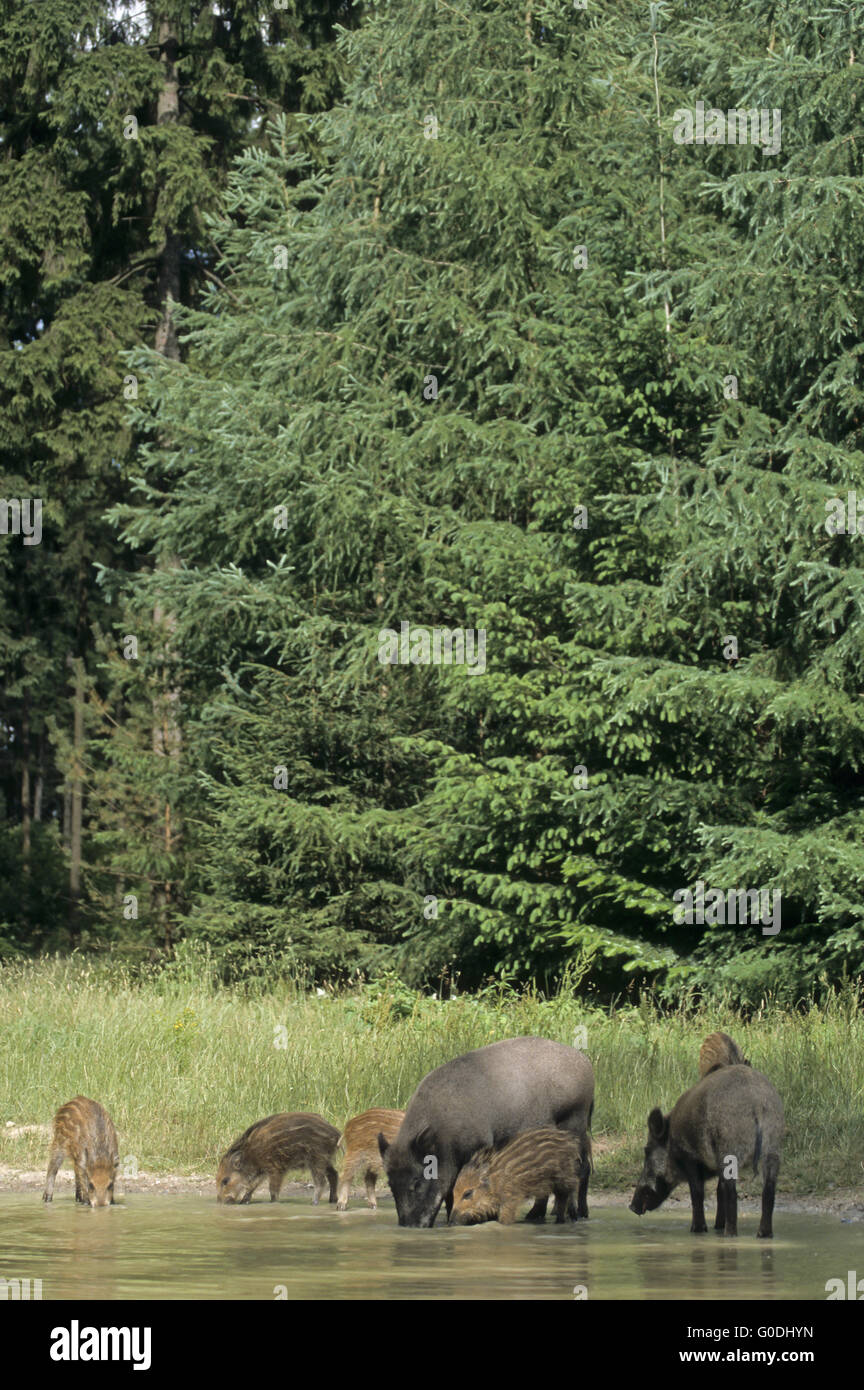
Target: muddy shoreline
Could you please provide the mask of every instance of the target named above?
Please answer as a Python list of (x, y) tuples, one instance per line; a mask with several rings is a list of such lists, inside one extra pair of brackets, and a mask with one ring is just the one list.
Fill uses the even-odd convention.
[[(864, 1222), (864, 1188), (837, 1189), (824, 1194), (787, 1194), (778, 1190), (775, 1211), (832, 1216), (846, 1222)], [(153, 1193), (163, 1195), (193, 1195), (215, 1199), (215, 1180), (213, 1174), (156, 1174), (141, 1171), (137, 1177), (118, 1180), (119, 1199), (139, 1193)], [(0, 1164), (0, 1192), (42, 1193), (46, 1174), (41, 1170), (31, 1170)], [(597, 1189), (590, 1192), (591, 1208), (622, 1207), (630, 1202), (630, 1193)], [(55, 1198), (71, 1195), (73, 1188), (73, 1173), (65, 1167), (57, 1176)], [(282, 1197), (310, 1196), (313, 1184), (300, 1182), (285, 1182)], [(667, 1210), (689, 1209), (689, 1198), (686, 1193), (671, 1197), (664, 1205)], [(739, 1209), (744, 1212), (758, 1212), (759, 1198), (739, 1196)], [(363, 1188), (352, 1189), (352, 1208), (365, 1209)], [(379, 1205), (393, 1205), (385, 1187), (379, 1194)], [(268, 1201), (265, 1184), (256, 1194), (252, 1201)]]

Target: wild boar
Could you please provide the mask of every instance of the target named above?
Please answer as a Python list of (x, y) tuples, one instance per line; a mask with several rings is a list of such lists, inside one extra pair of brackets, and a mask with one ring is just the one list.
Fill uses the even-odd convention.
[(353, 1118), (346, 1123), (340, 1142), (346, 1151), (340, 1175), (337, 1198), (337, 1211), (347, 1210), (352, 1181), (359, 1172), (364, 1176), (367, 1203), (372, 1210), (378, 1209), (375, 1191), (377, 1178), (383, 1171), (383, 1161), (377, 1143), (377, 1134), (382, 1133), (388, 1142), (396, 1138), (405, 1113), (401, 1110), (373, 1108)]
[(667, 1117), (656, 1107), (648, 1117), (649, 1136), (643, 1170), (629, 1208), (638, 1215), (658, 1208), (679, 1182), (689, 1181), (692, 1211), (691, 1232), (707, 1231), (704, 1213), (704, 1179), (718, 1175), (716, 1229), (731, 1237), (737, 1235), (737, 1174), (751, 1163), (755, 1176), (761, 1162), (763, 1175), (762, 1208), (758, 1237), (769, 1238), (773, 1236), (773, 1211), (784, 1129), (784, 1114), (781, 1099), (767, 1078), (747, 1065), (726, 1065), (712, 1071), (681, 1097)]
[(75, 1201), (95, 1207), (110, 1206), (114, 1201), (114, 1187), (119, 1159), (118, 1141), (113, 1123), (101, 1104), (79, 1095), (59, 1108), (54, 1119), (53, 1135), (43, 1199), (47, 1203), (52, 1202), (56, 1176), (65, 1156), (71, 1160), (75, 1175)]
[(563, 1223), (568, 1215), (576, 1219), (576, 1196), (582, 1172), (579, 1141), (569, 1131), (547, 1127), (523, 1132), (498, 1151), (487, 1149), (479, 1151), (459, 1172), (454, 1188), (451, 1224), (469, 1225), (496, 1219), (502, 1224), (512, 1224), (516, 1220), (521, 1204), (528, 1198), (555, 1196), (556, 1222)]
[(286, 1171), (293, 1168), (307, 1168), (311, 1171), (315, 1187), (313, 1204), (317, 1205), (325, 1186), (329, 1183), (329, 1202), (335, 1202), (337, 1175), (331, 1161), (339, 1139), (339, 1131), (316, 1113), (288, 1112), (268, 1116), (249, 1127), (231, 1146), (222, 1158), (217, 1175), (217, 1202), (247, 1204), (257, 1187), (267, 1176), (271, 1203), (278, 1199)]
[(737, 1065), (749, 1066), (750, 1064), (744, 1056), (740, 1048), (728, 1034), (721, 1032), (715, 1032), (705, 1039), (700, 1050), (699, 1059), (699, 1077), (703, 1077), (722, 1066)]
[[(582, 1168), (576, 1214), (588, 1217), (587, 1197), (590, 1145), (588, 1134), (593, 1108), (594, 1076), (588, 1057), (572, 1047), (538, 1037), (517, 1037), (471, 1051), (432, 1071), (420, 1082), (409, 1103), (398, 1137), (391, 1143), (380, 1133), (378, 1142), (401, 1226), (432, 1227), (443, 1200), (450, 1218), (455, 1180), (461, 1167), (480, 1149), (501, 1147), (523, 1130), (553, 1126), (573, 1132), (578, 1141)], [(537, 1200), (528, 1219), (544, 1220), (548, 1197)]]

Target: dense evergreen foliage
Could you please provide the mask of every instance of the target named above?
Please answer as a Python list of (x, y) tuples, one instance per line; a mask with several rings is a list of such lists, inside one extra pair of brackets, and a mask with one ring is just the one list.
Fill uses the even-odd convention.
[[(164, 0), (139, 5), (63, 0), (3, 0), (0, 17), (0, 497), (41, 502), (41, 542), (24, 546), (22, 535), (4, 535), (0, 547), (0, 663), (3, 697), (0, 743), (0, 863), (0, 947), (29, 949), (81, 940), (111, 924), (86, 870), (101, 854), (93, 769), (84, 756), (85, 725), (105, 717), (106, 680), (100, 657), (100, 633), (109, 631), (120, 611), (97, 585), (99, 566), (138, 569), (105, 521), (106, 507), (128, 495), (135, 447), (127, 412), (138, 386), (121, 361), (120, 351), (147, 340), (176, 355), (176, 340), (163, 301), (195, 302), (221, 257), (203, 218), (217, 211), (232, 156), (259, 139), (267, 113), (321, 110), (339, 90), (341, 64), (332, 41), (336, 21), (351, 22), (344, 0), (293, 0), (275, 10), (255, 0), (219, 4)], [(114, 788), (114, 820), (123, 843), (140, 830), (145, 798), (122, 776)]]
[[(862, 968), (862, 537), (826, 527), (835, 499), (864, 486), (859, 324), (862, 310), (861, 66), (852, 3), (815, 13), (802, 1), (720, 0), (707, 19), (691, 4), (602, 3), (390, 0), (332, 30), (308, 25), (318, 63), (273, 42), (238, 44), (231, 77), (207, 29), (190, 41), (185, 124), (179, 166), (191, 181), (171, 217), (197, 279), (174, 314), (179, 356), (141, 329), (160, 300), (110, 283), (143, 241), (110, 256), (92, 241), (57, 305), (37, 222), (28, 299), (54, 334), (68, 298), (118, 304), (111, 353), (98, 323), (91, 355), (75, 346), (71, 402), (49, 374), (11, 412), (15, 480), (46, 491), (46, 541), (22, 562), (19, 539), (3, 540), (7, 766), (19, 766), (25, 706), (61, 760), (70, 733), (63, 646), (87, 661), (84, 881), (92, 930), (141, 947), (203, 937), (236, 972), (276, 952), (323, 977), (396, 968), (410, 983), (497, 974), (549, 983), (576, 961), (601, 991), (649, 979), (667, 993), (724, 991), (749, 1003), (772, 991), (790, 1000)], [(783, 925), (675, 924), (672, 896), (696, 885), (781, 895)], [(463, 664), (380, 663), (381, 631), (406, 625), (485, 633), (485, 659)], [(779, 145), (679, 143), (683, 114), (705, 107), (764, 111)], [(62, 597), (79, 554), (98, 578), (99, 633), (64, 638), (37, 586)], [(23, 280), (12, 275), (2, 303), (9, 360), (35, 377), (47, 332), (22, 333)], [(260, 126), (236, 120), (217, 141), (205, 120), (217, 88), (272, 93)], [(76, 133), (80, 189), (63, 175), (94, 223), (109, 183)], [(8, 778), (6, 858), (21, 865), (20, 801)], [(135, 377), (138, 398), (97, 408), (100, 378)], [(143, 91), (151, 59), (126, 38), (125, 62)], [(51, 497), (82, 511), (79, 543)], [(6, 942), (35, 946), (9, 908)], [(0, 231), (23, 257), (19, 222), (5, 217)], [(62, 896), (47, 874), (37, 886), (46, 910)], [(4, 96), (4, 148), (18, 128)], [(148, 186), (132, 160), (129, 189)]]

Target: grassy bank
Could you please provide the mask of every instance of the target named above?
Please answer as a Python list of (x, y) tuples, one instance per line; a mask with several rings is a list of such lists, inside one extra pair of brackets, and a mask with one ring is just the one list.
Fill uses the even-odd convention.
[(747, 1022), (726, 1010), (662, 1016), (649, 1006), (595, 1012), (565, 989), (553, 1000), (498, 991), (444, 1001), (416, 996), (394, 982), (346, 994), (308, 992), (285, 981), (257, 994), (220, 988), (202, 966), (186, 965), (142, 981), (120, 970), (72, 959), (0, 967), (0, 1163), (38, 1169), (46, 1160), (44, 1135), (3, 1136), (8, 1120), (18, 1125), (49, 1123), (58, 1105), (80, 1091), (103, 1102), (115, 1120), (123, 1156), (133, 1155), (147, 1172), (214, 1172), (220, 1155), (235, 1136), (257, 1118), (279, 1110), (316, 1110), (336, 1124), (373, 1105), (402, 1107), (425, 1072), (467, 1050), (512, 1035), (537, 1034), (572, 1043), (579, 1027), (596, 1071), (597, 1093), (593, 1130), (599, 1153), (594, 1181), (598, 1187), (629, 1187), (639, 1171), (647, 1112), (655, 1103), (667, 1108), (697, 1077), (697, 1048), (706, 1034), (720, 1027), (734, 1036), (754, 1065), (770, 1077), (784, 1099), (788, 1130), (780, 1189), (801, 1194), (864, 1184), (864, 997), (853, 987), (823, 1004), (792, 1014), (768, 1006)]

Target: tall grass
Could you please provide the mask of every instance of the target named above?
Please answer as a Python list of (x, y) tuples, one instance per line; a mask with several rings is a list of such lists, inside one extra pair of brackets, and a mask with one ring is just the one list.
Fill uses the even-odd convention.
[(550, 1000), (501, 988), (443, 1001), (414, 993), (392, 979), (339, 995), (281, 979), (269, 987), (223, 989), (205, 959), (186, 956), (172, 968), (142, 979), (121, 968), (74, 957), (0, 966), (0, 1161), (16, 1166), (41, 1167), (47, 1154), (45, 1136), (4, 1137), (5, 1124), (48, 1124), (58, 1104), (81, 1092), (105, 1103), (119, 1131), (122, 1152), (147, 1172), (212, 1173), (227, 1144), (253, 1120), (279, 1110), (318, 1110), (336, 1125), (372, 1105), (403, 1107), (423, 1074), (462, 1052), (508, 1036), (534, 1033), (570, 1043), (581, 1026), (598, 1080), (593, 1130), (599, 1149), (595, 1185), (628, 1188), (639, 1171), (647, 1111), (658, 1103), (666, 1110), (696, 1078), (698, 1049), (704, 1035), (720, 1027), (734, 1036), (754, 1066), (768, 1075), (784, 1099), (788, 1130), (780, 1189), (801, 1193), (864, 1184), (864, 1021), (860, 983), (793, 1014), (769, 1003), (747, 1021), (724, 1007), (662, 1015), (648, 1003), (607, 1012), (592, 1008), (566, 987)]

